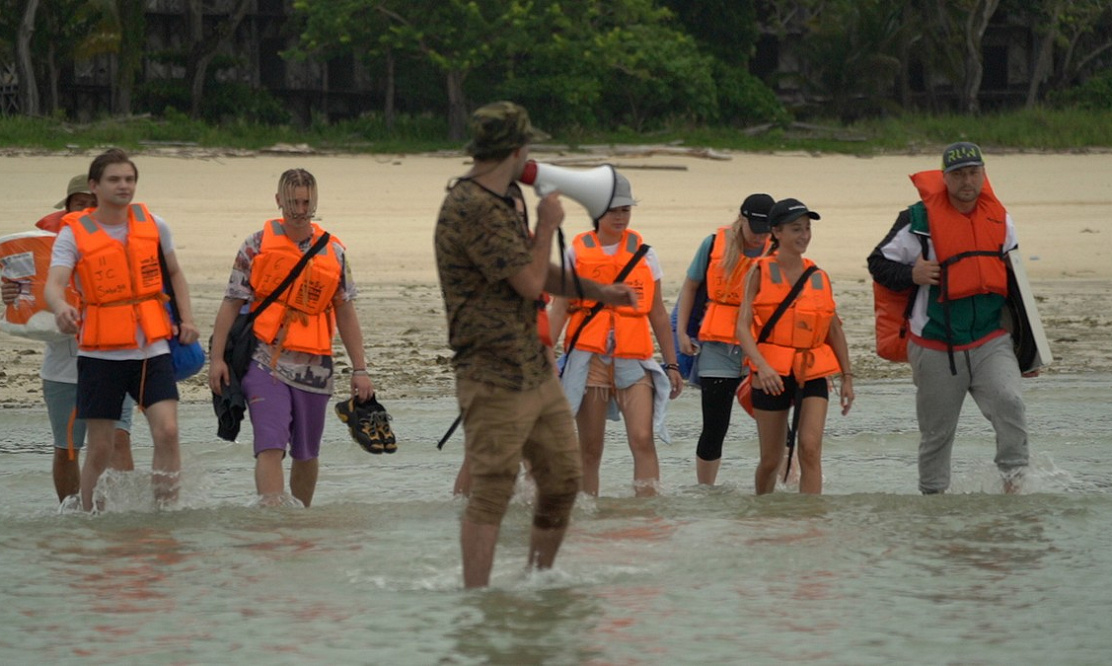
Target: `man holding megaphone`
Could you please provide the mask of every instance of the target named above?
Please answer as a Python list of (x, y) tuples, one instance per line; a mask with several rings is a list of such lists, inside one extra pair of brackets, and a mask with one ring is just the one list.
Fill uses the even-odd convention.
[(451, 183), (439, 213), (435, 236), (436, 259), (447, 316), (468, 464), (474, 481), (460, 528), (464, 586), (470, 588), (488, 585), (500, 524), (510, 500), (522, 457), (529, 462), (537, 490), (528, 561), (530, 567), (551, 568), (565, 533), (582, 477), (579, 449), (572, 413), (537, 333), (535, 302), (542, 292), (583, 297), (617, 305), (634, 305), (636, 296), (627, 286), (580, 280), (576, 283), (551, 261), (552, 238), (565, 217), (557, 192), (550, 193), (539, 202), (533, 238), (523, 229), (508, 191), (510, 184), (521, 177), (528, 159), (529, 143), (547, 137), (531, 125), (526, 109), (510, 102), (496, 102), (477, 109), (469, 121), (472, 139), (465, 149), (475, 160), (467, 174)]

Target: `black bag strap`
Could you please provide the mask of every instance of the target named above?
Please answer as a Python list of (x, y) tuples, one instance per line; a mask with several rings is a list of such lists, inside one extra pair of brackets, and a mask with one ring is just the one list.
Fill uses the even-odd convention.
[[(613, 284), (621, 283), (629, 274), (638, 262), (649, 250), (650, 246), (646, 244), (641, 244), (615, 278)], [(590, 310), (568, 344), (568, 351), (573, 350), (580, 336), (588, 324), (606, 305), (600, 301), (595, 303)]]
[[(758, 338), (757, 343), (762, 343), (769, 337), (774, 326), (799, 295), (810, 276), (818, 270), (817, 265), (810, 265), (801, 275), (794, 284), (792, 288), (762, 328)], [(787, 434), (788, 459), (785, 471), (785, 481), (787, 480), (793, 456), (800, 415), (800, 403), (803, 392), (803, 386), (799, 384), (793, 399), (794, 404), (792, 422)]]
[(163, 288), (169, 298), (169, 304), (172, 318), (175, 323), (180, 323), (181, 319), (173, 286), (169, 279), (169, 273), (163, 249), (159, 240), (158, 247), (158, 258), (160, 266)]
[(302, 271), (310, 259), (326, 245), (330, 239), (330, 232), (325, 232), (309, 249), (299, 260), (284, 280), (279, 284), (277, 288), (266, 297), (257, 308), (253, 310), (247, 315), (245, 323), (250, 324), (289, 287)]
[(757, 342), (762, 343), (769, 337), (774, 326), (798, 296), (809, 277), (819, 269), (816, 265), (812, 265), (803, 272), (790, 291), (763, 327), (759, 335)]

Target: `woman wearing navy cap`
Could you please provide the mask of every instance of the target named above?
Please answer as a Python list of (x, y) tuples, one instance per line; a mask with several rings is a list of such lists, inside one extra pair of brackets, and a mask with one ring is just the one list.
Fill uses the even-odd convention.
[[(696, 449), (696, 474), (699, 484), (714, 485), (721, 461), (723, 444), (729, 427), (735, 392), (745, 373), (742, 361), (743, 355), (736, 333), (736, 324), (746, 275), (754, 261), (769, 252), (770, 242), (768, 214), (775, 201), (769, 194), (750, 194), (742, 204), (737, 218), (731, 225), (721, 227), (703, 241), (689, 267), (678, 300), (676, 329), (679, 352), (697, 357), (694, 372), (701, 390), (702, 428)], [(691, 319), (701, 317), (697, 336), (694, 340), (689, 333)], [(700, 286), (705, 290), (705, 311), (696, 310)]]
[[(756, 494), (772, 493), (787, 441), (789, 457), (796, 439), (800, 464), (800, 493), (820, 494), (822, 490), (821, 450), (828, 404), (830, 376), (838, 374), (842, 377), (840, 401), (843, 415), (849, 412), (854, 398), (852, 374), (846, 338), (836, 310), (829, 277), (804, 255), (811, 240), (811, 223), (821, 217), (795, 198), (778, 201), (769, 211), (773, 254), (758, 259), (747, 277), (744, 297), (737, 323), (737, 333), (753, 376), (752, 399), (760, 443), (760, 459), (755, 475)], [(787, 414), (794, 404), (795, 409), (790, 431)]]

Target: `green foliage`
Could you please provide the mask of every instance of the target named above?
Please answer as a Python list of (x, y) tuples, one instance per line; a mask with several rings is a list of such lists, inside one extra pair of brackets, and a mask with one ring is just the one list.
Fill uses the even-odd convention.
[(1099, 111), (1112, 112), (1112, 70), (1107, 70), (1091, 78), (1083, 84), (1077, 87), (1051, 93), (1049, 102), (1056, 108), (1074, 108), (1092, 111)]
[(800, 45), (806, 73), (799, 81), (810, 97), (825, 102), (820, 112), (835, 114), (845, 122), (864, 117), (879, 115), (890, 103), (892, 87), (900, 68), (897, 53), (898, 41), (901, 37), (901, 5), (890, 0), (841, 0), (829, 3), (812, 20), (809, 33)]
[(499, 51), (470, 82), (468, 94), (477, 99), (510, 98), (526, 106), (539, 125), (549, 130), (588, 131), (625, 125), (645, 131), (672, 121), (706, 120), (715, 117), (717, 104), (712, 59), (701, 53), (693, 39), (673, 26), (670, 13), (647, 0), (539, 0), (511, 3), (502, 20), (512, 28), (498, 42)]
[[(241, 83), (210, 80), (206, 84), (206, 89), (202, 102), (202, 118), (211, 123), (217, 123), (233, 119), (265, 125), (282, 125), (290, 122), (290, 114), (280, 102), (267, 91), (253, 88)], [(169, 116), (177, 112), (189, 111), (190, 105), (190, 95), (187, 82), (181, 80), (156, 79), (136, 87), (134, 104), (137, 111), (150, 113), (156, 116)]]
[(745, 68), (759, 38), (759, 24), (754, 0), (662, 0), (662, 4), (671, 10), (682, 29), (695, 39), (703, 52), (710, 54), (725, 67)]
[(734, 126), (748, 126), (769, 123), (782, 126), (791, 122), (791, 117), (772, 89), (766, 85), (759, 79), (743, 69), (724, 66), (720, 64), (716, 69), (715, 78), (718, 93), (719, 109), (716, 117), (719, 122)]

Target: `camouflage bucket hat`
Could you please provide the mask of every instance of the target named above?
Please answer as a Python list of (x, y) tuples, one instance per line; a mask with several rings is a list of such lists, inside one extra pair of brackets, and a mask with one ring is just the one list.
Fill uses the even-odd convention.
[(548, 135), (532, 126), (526, 110), (521, 106), (509, 101), (501, 101), (485, 105), (474, 112), (470, 118), (469, 125), (472, 138), (464, 150), (471, 156), (481, 158), (515, 150), (529, 143), (549, 139)]

